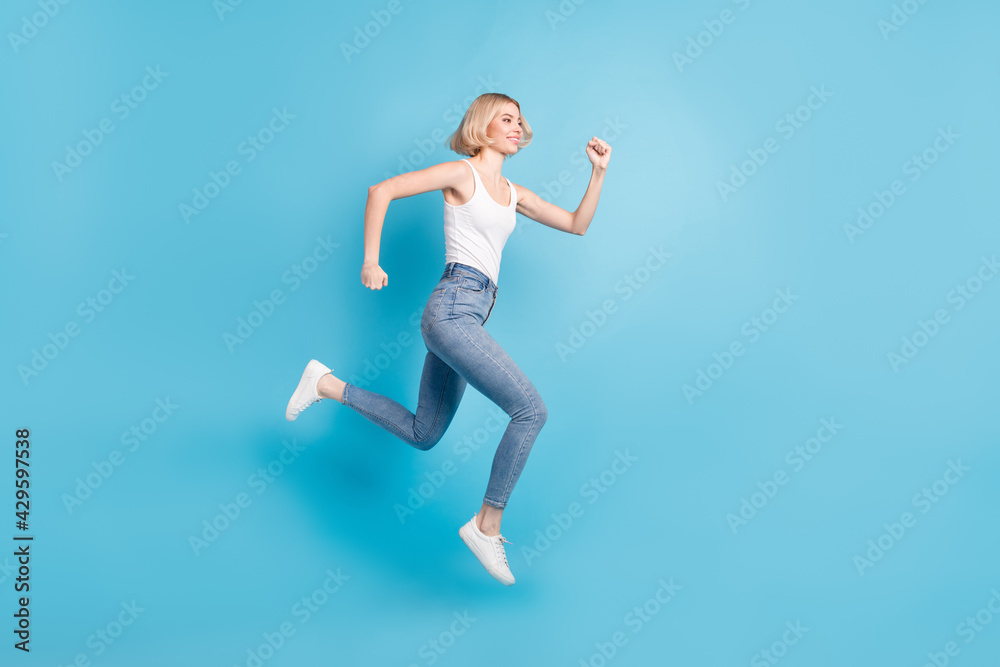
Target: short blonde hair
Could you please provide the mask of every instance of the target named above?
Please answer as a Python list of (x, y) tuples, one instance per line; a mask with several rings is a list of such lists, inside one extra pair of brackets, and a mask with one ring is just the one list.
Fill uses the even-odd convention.
[[(502, 93), (485, 93), (480, 95), (471, 103), (457, 129), (450, 136), (448, 144), (451, 150), (457, 153), (470, 156), (476, 156), (484, 146), (494, 145), (495, 141), (488, 138), (486, 131), (488, 125), (499, 116), (504, 106), (508, 103), (516, 104), (520, 115), (520, 106), (517, 101)], [(522, 114), (520, 119), (522, 132), (522, 136), (518, 146), (519, 150), (529, 145), (532, 137), (532, 132), (529, 124)]]

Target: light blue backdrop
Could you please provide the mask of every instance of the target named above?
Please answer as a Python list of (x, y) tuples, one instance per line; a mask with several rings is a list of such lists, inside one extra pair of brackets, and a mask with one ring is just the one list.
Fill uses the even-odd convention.
[[(0, 476), (5, 542), (14, 536), (15, 428), (31, 430), (31, 653), (14, 650), (16, 559), (9, 541), (0, 571), (4, 665), (771, 665), (995, 665), (1000, 654), (997, 413), (997, 156), (999, 152), (996, 3), (893, 1), (618, 3), (257, 2), (106, 3), (14, 0), (3, 5), (0, 213), (4, 470)], [(449, 432), (435, 450), (418, 452), (337, 403), (325, 401), (289, 425), (283, 408), (305, 362), (316, 356), (342, 375), (414, 408), (424, 352), (417, 318), (443, 267), (442, 196), (434, 192), (391, 204), (380, 251), (390, 286), (373, 293), (360, 284), (366, 187), (395, 173), (460, 158), (442, 145), (475, 94), (495, 90), (516, 98), (535, 132), (533, 144), (504, 165), (504, 175), (572, 211), (590, 178), (583, 146), (596, 134), (614, 147), (596, 217), (584, 238), (560, 233), (521, 217), (505, 249), (497, 305), (487, 327), (538, 386), (551, 413), (502, 521), (516, 586), (507, 589), (490, 578), (456, 535), (480, 505), (500, 428), (492, 402), (470, 389)]]

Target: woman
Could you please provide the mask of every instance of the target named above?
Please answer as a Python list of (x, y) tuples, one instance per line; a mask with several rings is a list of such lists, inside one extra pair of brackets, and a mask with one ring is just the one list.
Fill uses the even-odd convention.
[(501, 177), (502, 162), (530, 143), (532, 132), (516, 101), (500, 93), (485, 93), (474, 100), (450, 140), (451, 150), (471, 157), (396, 176), (370, 187), (365, 213), (365, 255), (360, 280), (373, 291), (388, 286), (387, 275), (378, 264), (381, 230), (390, 201), (440, 189), (444, 197), (446, 268), (423, 310), (420, 329), (427, 348), (415, 414), (388, 397), (348, 383), (334, 376), (330, 369), (316, 360), (310, 360), (286, 408), (286, 418), (292, 422), (303, 410), (324, 398), (337, 400), (418, 449), (429, 450), (447, 431), (468, 383), (499, 406), (511, 417), (494, 456), (488, 485), (480, 511), (458, 531), (462, 539), (492, 576), (506, 585), (514, 583), (505, 554), (500, 527), (502, 514), (535, 440), (547, 417), (546, 407), (534, 385), (484, 328), (496, 301), (501, 253), (518, 213), (555, 229), (583, 236), (595, 212), (612, 148), (594, 136), (585, 149), (594, 167), (588, 188), (577, 211), (570, 212)]

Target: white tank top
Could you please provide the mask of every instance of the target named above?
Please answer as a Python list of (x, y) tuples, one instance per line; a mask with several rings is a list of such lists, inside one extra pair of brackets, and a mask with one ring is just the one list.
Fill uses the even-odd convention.
[(475, 185), (474, 193), (468, 202), (459, 206), (452, 205), (445, 201), (444, 214), (444, 227), (446, 252), (445, 263), (457, 262), (469, 265), (482, 271), (498, 285), (499, 269), (503, 247), (516, 224), (516, 209), (517, 197), (514, 187), (506, 177), (510, 192), (510, 203), (506, 206), (497, 203), (485, 189), (478, 173), (468, 160), (462, 159), (472, 168)]

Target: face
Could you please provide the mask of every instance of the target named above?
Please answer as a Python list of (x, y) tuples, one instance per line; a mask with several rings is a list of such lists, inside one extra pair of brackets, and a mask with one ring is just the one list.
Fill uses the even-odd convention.
[(509, 102), (500, 110), (499, 114), (487, 127), (487, 138), (496, 139), (494, 148), (505, 155), (517, 153), (518, 145), (523, 135), (519, 110), (516, 104)]

